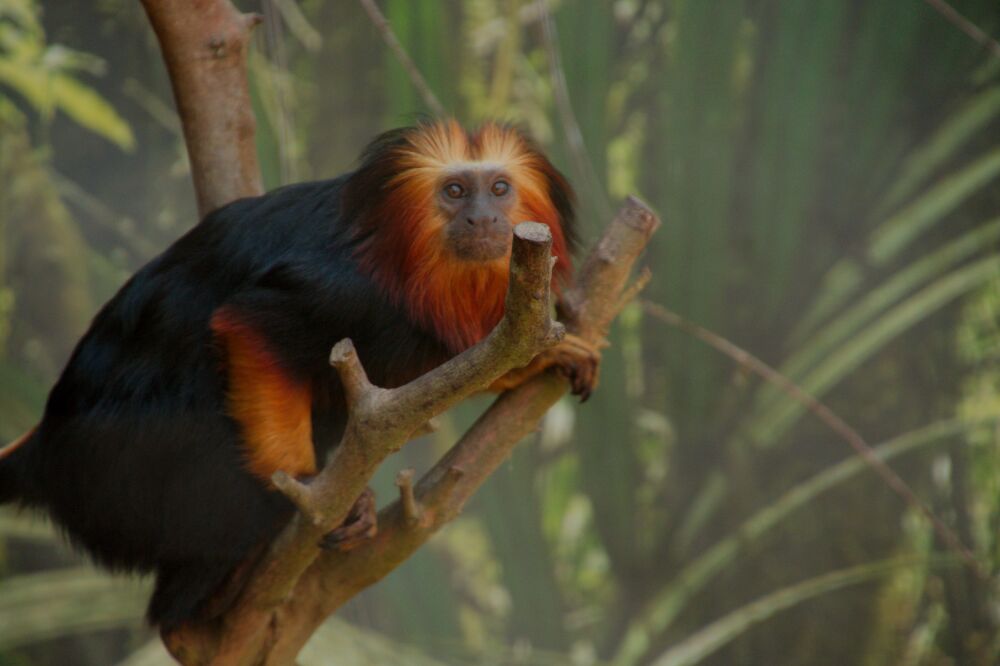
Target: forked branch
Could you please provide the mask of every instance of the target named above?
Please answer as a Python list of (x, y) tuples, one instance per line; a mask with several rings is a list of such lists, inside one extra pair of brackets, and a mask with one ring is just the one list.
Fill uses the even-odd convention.
[[(371, 386), (349, 340), (338, 344), (330, 357), (349, 393), (350, 416), (344, 439), (322, 472), (308, 485), (280, 473), (272, 481), (300, 510), (252, 570), (234, 607), (216, 622), (184, 626), (162, 638), (172, 654), (184, 664), (290, 664), (320, 623), (346, 601), (402, 563), (451, 518), (510, 453), (514, 445), (535, 428), (546, 411), (569, 388), (565, 380), (550, 371), (501, 396), (448, 453), (414, 485), (409, 473), (399, 477), (400, 499), (379, 513), (380, 533), (366, 545), (346, 553), (319, 551), (319, 538), (342, 522), (380, 463), (413, 436), (433, 428), (433, 416), (486, 387), (509, 369), (525, 365), (540, 351), (562, 338), (562, 327), (550, 320), (550, 233), (543, 225), (525, 223), (517, 227), (504, 320), (485, 340), (426, 375), (394, 390)], [(228, 0), (201, 0), (195, 4), (173, 0), (142, 0), (164, 54), (184, 128), (201, 215), (235, 199), (262, 192), (254, 144), (254, 123), (247, 86), (245, 55), (250, 31), (260, 18), (239, 13)], [(599, 346), (624, 297), (634, 297), (639, 288), (627, 286), (630, 270), (659, 222), (642, 203), (630, 198), (582, 266), (576, 287), (563, 296), (572, 314), (570, 328), (578, 335)]]
[[(281, 643), (290, 618), (296, 617), (300, 603), (301, 578), (322, 552), (318, 545), (322, 537), (344, 521), (352, 506), (384, 459), (401, 447), (431, 419), (473, 393), (482, 391), (508, 370), (527, 364), (535, 355), (564, 337), (563, 325), (551, 320), (551, 232), (547, 226), (530, 221), (515, 226), (510, 276), (503, 319), (483, 341), (412, 382), (390, 390), (371, 385), (350, 340), (340, 341), (331, 352), (331, 363), (340, 374), (348, 404), (348, 421), (342, 440), (324, 468), (307, 485), (279, 472), (273, 479), (276, 487), (290, 498), (300, 510), (252, 572), (235, 605), (217, 622), (185, 625), (163, 637), (172, 653), (187, 663), (256, 663), (271, 656), (274, 646)], [(404, 523), (412, 525), (417, 499), (404, 483)], [(457, 465), (447, 468), (438, 485), (447, 490), (465, 476)], [(292, 662), (293, 654), (272, 663)]]
[[(514, 446), (537, 427), (544, 414), (569, 389), (565, 379), (549, 371), (500, 396), (460, 440), (417, 484), (410, 501), (404, 484), (402, 497), (379, 513), (379, 533), (370, 543), (346, 553), (330, 552), (319, 556), (299, 581), (281, 619), (280, 632), (265, 664), (291, 664), (298, 652), (322, 621), (358, 592), (375, 583), (407, 559), (439, 529), (461, 511), (465, 503), (510, 454)], [(629, 282), (632, 267), (660, 222), (653, 213), (639, 200), (630, 197), (581, 266), (576, 286), (564, 296), (575, 316), (567, 328), (595, 345), (602, 342), (610, 324), (620, 310), (623, 296), (634, 297), (637, 292)], [(418, 507), (419, 520), (414, 520), (414, 506)]]

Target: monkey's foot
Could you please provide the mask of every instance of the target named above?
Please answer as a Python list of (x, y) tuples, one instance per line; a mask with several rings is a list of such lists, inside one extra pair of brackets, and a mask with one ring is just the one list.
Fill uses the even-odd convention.
[(370, 488), (366, 488), (356, 501), (347, 517), (342, 525), (325, 535), (319, 543), (322, 548), (329, 550), (349, 551), (363, 544), (377, 534), (377, 510), (374, 492)]
[(579, 396), (582, 402), (586, 401), (598, 385), (601, 355), (598, 347), (573, 334), (567, 334), (559, 344), (543, 353), (542, 356), (551, 354), (553, 358), (553, 365), (570, 381), (572, 394)]
[(586, 401), (599, 383), (599, 367), (601, 355), (598, 347), (573, 334), (567, 334), (560, 343), (542, 352), (525, 367), (512, 370), (494, 382), (491, 388), (495, 390), (506, 390), (517, 386), (550, 367), (555, 367), (571, 382), (571, 392), (581, 397), (581, 402)]

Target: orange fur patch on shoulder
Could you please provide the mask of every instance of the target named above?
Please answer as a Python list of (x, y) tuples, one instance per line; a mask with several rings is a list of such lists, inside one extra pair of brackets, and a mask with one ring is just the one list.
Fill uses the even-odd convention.
[(228, 377), (227, 412), (241, 427), (247, 467), (253, 474), (269, 483), (273, 472), (280, 470), (296, 476), (316, 474), (316, 464), (311, 425), (312, 395), (308, 384), (292, 380), (280, 366), (264, 339), (252, 328), (240, 321), (239, 317), (224, 308), (216, 311), (211, 320), (211, 329), (224, 352)]
[(572, 197), (569, 185), (548, 161), (517, 129), (490, 123), (469, 134), (452, 120), (423, 126), (409, 131), (401, 144), (390, 149), (384, 159), (391, 160), (391, 176), (384, 185), (381, 199), (367, 213), (368, 236), (358, 249), (358, 261), (396, 302), (404, 305), (414, 319), (436, 334), (454, 354), (480, 341), (501, 319), (508, 280), (509, 256), (478, 264), (454, 258), (443, 245), (444, 229), (446, 222), (434, 200), (450, 169), (479, 163), (494, 165), (507, 171), (519, 200), (511, 217), (513, 225), (527, 220), (547, 224), (553, 235), (553, 253), (558, 259), (553, 273), (555, 290), (571, 270), (568, 242), (558, 207), (552, 200), (552, 182), (558, 183)]

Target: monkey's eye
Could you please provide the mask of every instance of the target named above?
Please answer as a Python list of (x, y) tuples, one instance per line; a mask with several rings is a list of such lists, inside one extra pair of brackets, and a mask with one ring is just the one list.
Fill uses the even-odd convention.
[(445, 186), (444, 189), (445, 194), (450, 198), (455, 199), (462, 198), (465, 194), (465, 190), (460, 184), (456, 183), (450, 183)]
[(510, 189), (509, 183), (503, 180), (499, 180), (492, 184), (491, 190), (492, 194), (496, 196), (502, 196), (508, 193)]

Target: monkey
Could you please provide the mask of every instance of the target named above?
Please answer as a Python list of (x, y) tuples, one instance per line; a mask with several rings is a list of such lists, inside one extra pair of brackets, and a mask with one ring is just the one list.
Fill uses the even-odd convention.
[[(40, 424), (0, 452), (0, 501), (46, 512), (72, 543), (111, 570), (156, 574), (146, 619), (164, 629), (222, 614), (213, 595), (288, 522), (295, 509), (269, 480), (278, 469), (304, 480), (315, 474), (342, 436), (348, 412), (339, 379), (327, 360), (332, 345), (350, 337), (373, 383), (388, 387), (404, 384), (481, 340), (502, 318), (514, 224), (528, 219), (546, 224), (552, 233), (554, 293), (559, 294), (569, 279), (574, 235), (574, 194), (570, 184), (526, 134), (508, 125), (489, 122), (469, 132), (451, 119), (392, 130), (375, 138), (362, 153), (354, 170), (334, 179), (285, 186), (264, 195), (237, 200), (214, 211), (133, 276), (96, 315), (48, 396)], [(571, 336), (495, 383), (493, 390), (505, 390), (552, 366), (570, 380), (571, 390), (585, 400), (596, 385), (599, 354), (592, 345)], [(375, 498), (366, 490), (343, 525), (326, 535), (320, 547), (350, 549), (375, 534)]]

